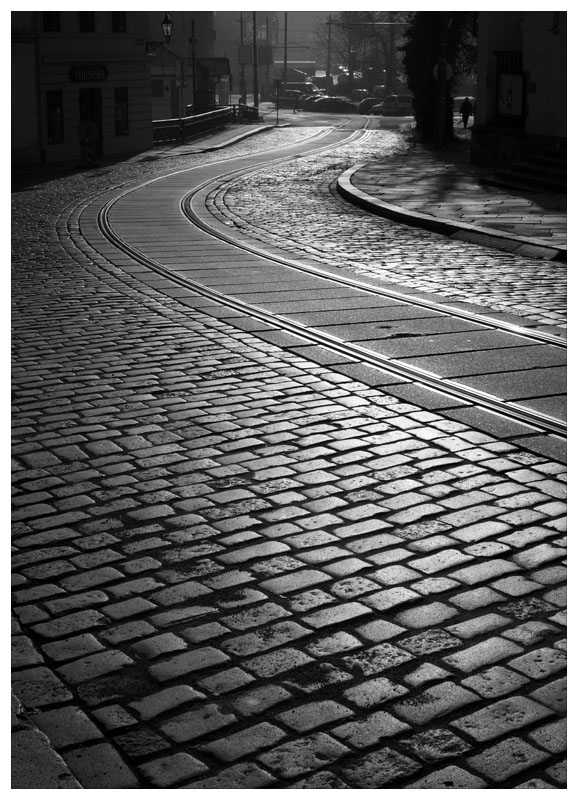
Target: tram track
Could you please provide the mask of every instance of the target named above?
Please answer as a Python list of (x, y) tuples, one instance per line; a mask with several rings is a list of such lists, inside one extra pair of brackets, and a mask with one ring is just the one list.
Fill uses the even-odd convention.
[[(549, 414), (444, 376), (354, 342), (295, 318), (291, 313), (268, 309), (260, 304), (243, 299), (244, 289), (224, 291), (210, 284), (210, 280), (198, 280), (186, 273), (192, 270), (180, 269), (163, 262), (167, 260), (147, 253), (146, 237), (140, 244), (122, 232), (122, 226), (113, 218), (123, 202), (134, 200), (139, 190), (157, 188), (173, 176), (191, 172), (189, 168), (126, 190), (110, 200), (98, 212), (98, 225), (103, 235), (119, 250), (165, 279), (245, 316), (298, 337), (304, 342), (325, 348), (346, 358), (428, 388), (466, 404), (481, 407), (491, 412), (523, 424), (538, 432), (563, 437), (566, 433), (566, 422)], [(285, 286), (290, 286), (293, 274), (298, 279), (307, 276), (313, 281), (354, 292), (357, 297), (371, 298), (413, 309), (418, 313), (439, 315), (488, 332), (494, 332), (510, 337), (513, 346), (533, 345), (563, 351), (566, 347), (565, 340), (553, 335), (425, 299), (408, 295), (331, 272), (264, 249), (218, 229), (207, 221), (209, 216), (204, 209), (206, 196), (220, 183), (252, 173), (295, 157), (295, 152), (257, 164), (252, 163), (202, 179), (193, 189), (189, 188), (181, 194), (178, 203), (182, 221), (200, 236), (204, 245), (212, 241), (231, 249), (231, 259), (239, 252), (256, 259), (257, 272), (261, 271), (264, 280), (267, 270), (288, 270)], [(363, 137), (367, 131), (357, 131), (345, 140), (312, 148), (300, 154), (304, 156), (326, 151)], [(213, 166), (229, 163), (236, 158), (213, 162)], [(248, 276), (249, 289), (255, 285)], [(229, 273), (223, 268), (224, 281)], [(220, 268), (212, 266), (216, 276)]]

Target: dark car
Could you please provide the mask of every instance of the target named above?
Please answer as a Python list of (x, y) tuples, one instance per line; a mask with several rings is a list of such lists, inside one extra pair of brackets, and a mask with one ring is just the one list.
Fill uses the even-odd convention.
[(323, 97), (316, 100), (313, 105), (313, 111), (332, 112), (341, 112), (350, 113), (357, 112), (357, 106), (345, 98), (339, 97)]
[(371, 96), (364, 99), (359, 103), (358, 110), (359, 114), (369, 114), (371, 109), (373, 105), (380, 103), (379, 98)]
[(305, 111), (312, 111), (316, 101), (325, 97), (324, 95), (309, 95), (307, 96), (302, 96), (300, 100), (300, 107)]

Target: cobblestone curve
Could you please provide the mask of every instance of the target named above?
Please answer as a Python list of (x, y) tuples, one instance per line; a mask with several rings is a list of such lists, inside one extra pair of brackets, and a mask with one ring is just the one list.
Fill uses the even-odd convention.
[(539, 321), (543, 324), (566, 327), (566, 276), (564, 266), (492, 250), (472, 243), (464, 244), (424, 230), (416, 230), (373, 215), (351, 205), (337, 194), (334, 183), (344, 171), (355, 164), (382, 160), (388, 152), (394, 165), (411, 148), (401, 134), (394, 131), (372, 131), (369, 141), (272, 167), (258, 173), (224, 182), (208, 199), (208, 207), (216, 219), (261, 243), (284, 247), (298, 256), (312, 258), (323, 264), (335, 265), (361, 276), (374, 276), (413, 289), (439, 294), (443, 297), (469, 302)]
[[(58, 211), (88, 191), (80, 175), (14, 197), (14, 589), (13, 682), (18, 696), (84, 788), (518, 788), (561, 788), (564, 784), (564, 465), (398, 400), (383, 392), (184, 306), (108, 264), (105, 257), (76, 247)], [(100, 187), (149, 175), (152, 168), (131, 166), (102, 177)]]

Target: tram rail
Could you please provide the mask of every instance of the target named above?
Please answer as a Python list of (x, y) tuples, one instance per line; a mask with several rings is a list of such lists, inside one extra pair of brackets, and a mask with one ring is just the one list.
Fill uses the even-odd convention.
[[(349, 342), (328, 332), (298, 321), (283, 313), (276, 313), (193, 279), (162, 263), (161, 259), (152, 257), (117, 231), (112, 217), (121, 202), (138, 190), (156, 185), (172, 176), (193, 170), (189, 168), (125, 190), (103, 205), (98, 214), (98, 225), (104, 236), (122, 252), (159, 275), (175, 284), (272, 327), (288, 332), (313, 345), (321, 346), (350, 359), (434, 390), (469, 405), (474, 405), (528, 426), (537, 432), (562, 437), (566, 436), (566, 425), (564, 421), (516, 402), (504, 400), (488, 392), (466, 386), (458, 380), (445, 377), (375, 351), (358, 343)], [(296, 157), (294, 152), (277, 158), (268, 159), (266, 164), (244, 166), (218, 174), (200, 182), (193, 190), (189, 189), (180, 197), (179, 206), (183, 220), (202, 234), (230, 247), (232, 253), (241, 251), (300, 275), (306, 274), (331, 284), (349, 288), (367, 295), (379, 297), (469, 322), (486, 330), (500, 331), (536, 344), (565, 350), (565, 339), (540, 331), (454, 308), (450, 305), (411, 296), (341, 275), (272, 253), (247, 241), (242, 242), (210, 224), (198, 213), (204, 205), (206, 195), (218, 184)], [(326, 151), (366, 135), (366, 131), (356, 131), (343, 141), (315, 146), (302, 155)], [(212, 164), (222, 164), (236, 159), (226, 158)], [(321, 136), (317, 133), (313, 142)]]

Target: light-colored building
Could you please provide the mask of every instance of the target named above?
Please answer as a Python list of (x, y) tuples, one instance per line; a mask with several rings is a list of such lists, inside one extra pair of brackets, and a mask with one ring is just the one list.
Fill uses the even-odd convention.
[(478, 163), (505, 164), (551, 148), (565, 148), (567, 135), (567, 25), (566, 12), (531, 11), (479, 12), (478, 67), (475, 125), (472, 131), (472, 160)]

